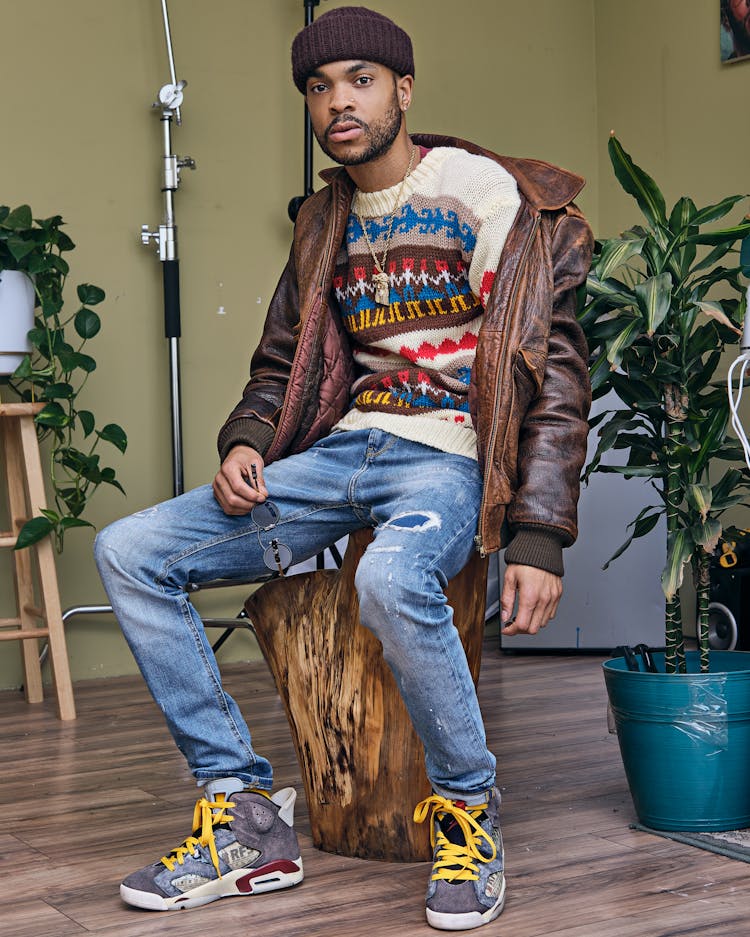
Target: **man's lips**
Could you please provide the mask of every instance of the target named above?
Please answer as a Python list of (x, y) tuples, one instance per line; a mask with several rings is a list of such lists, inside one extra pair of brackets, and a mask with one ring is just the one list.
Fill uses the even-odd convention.
[(342, 121), (334, 124), (329, 128), (326, 135), (329, 141), (334, 142), (346, 142), (355, 139), (362, 134), (363, 130), (362, 126), (358, 123), (353, 121)]

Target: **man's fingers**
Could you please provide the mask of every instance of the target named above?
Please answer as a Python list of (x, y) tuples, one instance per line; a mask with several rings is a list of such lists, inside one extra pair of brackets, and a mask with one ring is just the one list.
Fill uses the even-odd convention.
[(504, 624), (508, 623), (512, 616), (516, 601), (516, 578), (514, 570), (516, 568), (512, 565), (507, 567), (504, 575), (502, 592), (500, 601), (501, 613), (501, 622)]
[[(562, 585), (560, 577), (540, 569), (515, 564), (507, 569), (515, 571), (509, 583), (505, 581), (503, 591), (503, 634), (510, 636), (523, 633), (535, 634), (551, 620), (556, 613), (562, 593)], [(508, 620), (506, 613), (511, 597), (507, 594), (508, 587), (518, 591), (518, 608), (514, 619)]]
[(253, 448), (245, 446), (238, 446), (232, 449), (222, 464), (213, 482), (213, 490), (218, 503), (228, 515), (241, 515), (249, 513), (256, 504), (265, 500), (268, 495), (263, 475), (263, 459)]

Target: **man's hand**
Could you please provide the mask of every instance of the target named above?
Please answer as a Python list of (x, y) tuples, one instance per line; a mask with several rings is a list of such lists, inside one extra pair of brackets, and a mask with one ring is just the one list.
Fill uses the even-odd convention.
[(516, 564), (509, 564), (506, 569), (501, 600), (501, 619), (504, 624), (511, 618), (517, 597), (518, 602), (515, 620), (502, 628), (502, 634), (511, 636), (521, 633), (535, 634), (555, 616), (562, 593), (562, 579), (556, 575), (538, 568)]
[(213, 489), (216, 500), (227, 515), (244, 515), (249, 513), (256, 504), (265, 500), (268, 494), (263, 477), (264, 460), (258, 452), (249, 446), (237, 445), (230, 450), (213, 482)]

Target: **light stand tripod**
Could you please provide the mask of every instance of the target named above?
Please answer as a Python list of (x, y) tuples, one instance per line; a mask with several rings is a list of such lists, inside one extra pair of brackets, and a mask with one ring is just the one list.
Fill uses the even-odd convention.
[(172, 438), (173, 496), (184, 493), (183, 449), (182, 444), (180, 364), (179, 359), (179, 340), (181, 333), (178, 250), (177, 245), (177, 227), (174, 216), (174, 194), (180, 185), (180, 172), (182, 168), (196, 169), (195, 161), (189, 157), (181, 158), (172, 153), (171, 132), (173, 119), (180, 125), (184, 89), (187, 83), (183, 80), (177, 81), (166, 0), (161, 0), (170, 71), (172, 81), (160, 89), (157, 102), (153, 106), (161, 109), (161, 120), (163, 131), (163, 172), (164, 220), (157, 230), (150, 230), (147, 224), (142, 225), (141, 237), (144, 246), (156, 241), (158, 255), (163, 267), (163, 281), (165, 336), (169, 342)]

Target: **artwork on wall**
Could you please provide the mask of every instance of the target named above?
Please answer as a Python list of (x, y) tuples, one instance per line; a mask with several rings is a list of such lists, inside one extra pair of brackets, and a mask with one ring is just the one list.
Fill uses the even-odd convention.
[(720, 16), (721, 61), (725, 63), (732, 63), (750, 57), (750, 0), (719, 0)]

